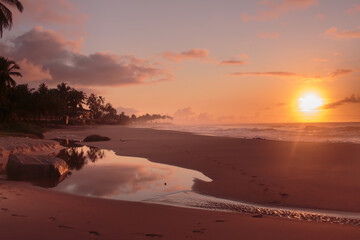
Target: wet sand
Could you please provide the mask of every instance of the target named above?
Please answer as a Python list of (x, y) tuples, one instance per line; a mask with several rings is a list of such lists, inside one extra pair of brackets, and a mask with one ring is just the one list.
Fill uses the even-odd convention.
[(24, 239), (34, 240), (45, 239), (61, 240), (66, 239), (108, 239), (112, 240), (127, 239), (202, 239), (206, 240), (231, 239), (325, 239), (360, 239), (360, 226), (352, 226), (291, 220), (269, 217), (260, 218), (256, 215), (199, 210), (158, 205), (154, 204), (130, 202), (81, 197), (34, 187), (26, 183), (6, 182), (0, 179), (0, 231), (1, 239), (11, 240)]
[(111, 138), (110, 142), (87, 143), (90, 145), (113, 150), (119, 155), (142, 157), (154, 162), (164, 163), (196, 170), (201, 172), (214, 181), (211, 183), (197, 181), (194, 188), (198, 193), (230, 199), (274, 206), (282, 206), (355, 212), (360, 212), (360, 144), (342, 143), (315, 143), (270, 141), (261, 139), (247, 140), (231, 138), (201, 136), (180, 132), (130, 128), (114, 126), (102, 126), (100, 127), (88, 127), (85, 132), (80, 128), (73, 128), (49, 132), (45, 137), (50, 138), (61, 135), (66, 135), (80, 140), (90, 134), (100, 134)]
[[(184, 133), (146, 129), (136, 129), (114, 126), (80, 128), (76, 127), (52, 131), (46, 134), (46, 139), (67, 135), (73, 139), (82, 139), (89, 134), (99, 134), (113, 138), (108, 142), (91, 143), (90, 145), (113, 150), (120, 155), (143, 157), (155, 162), (159, 162), (198, 170), (214, 180), (210, 183), (198, 182), (194, 186), (197, 192), (225, 198), (266, 204), (298, 207), (360, 212), (360, 177), (358, 173), (360, 162), (360, 145), (350, 144), (296, 143), (257, 140), (247, 140), (201, 136)], [(39, 188), (26, 183), (0, 180), (0, 234), (2, 239), (229, 239), (360, 239), (360, 227), (344, 225), (281, 219), (267, 216), (261, 217), (256, 215), (181, 208), (151, 204), (81, 197)]]

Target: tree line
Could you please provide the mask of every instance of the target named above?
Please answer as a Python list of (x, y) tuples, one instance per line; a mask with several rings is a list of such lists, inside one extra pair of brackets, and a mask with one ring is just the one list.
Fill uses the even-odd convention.
[(0, 56), (0, 122), (52, 122), (65, 123), (66, 119), (73, 124), (86, 122), (89, 123), (115, 124), (127, 124), (137, 122), (146, 122), (161, 119), (171, 118), (170, 117), (157, 114), (147, 114), (140, 116), (133, 115), (129, 116), (123, 112), (118, 114), (116, 109), (111, 104), (106, 102), (104, 97), (92, 93), (88, 95), (82, 91), (76, 89), (69, 86), (65, 83), (58, 84), (56, 88), (50, 88), (44, 83), (40, 84), (38, 89), (30, 88), (28, 84), (21, 84), (17, 85), (13, 77), (21, 77), (20, 66), (13, 61)]
[[(110, 103), (106, 103), (104, 98), (93, 93), (88, 96), (83, 92), (69, 86), (65, 83), (61, 83), (55, 88), (50, 88), (43, 83), (36, 89), (30, 88), (28, 84), (21, 84), (17, 85), (13, 77), (22, 77), (20, 71), (20, 67), (16, 62), (0, 56), (0, 123), (36, 121), (35, 122), (47, 121), (71, 123), (75, 123), (87, 121), (91, 123), (120, 124), (127, 124), (133, 122), (145, 122), (160, 119), (165, 119), (170, 117), (157, 114), (146, 114), (138, 117), (134, 115), (130, 116), (125, 115), (124, 112), (117, 114), (116, 110)], [(21, 2), (17, 0), (0, 0), (0, 38), (2, 38), (4, 29), (11, 29), (13, 22), (12, 13), (9, 7), (13, 7), (22, 12), (24, 8)]]

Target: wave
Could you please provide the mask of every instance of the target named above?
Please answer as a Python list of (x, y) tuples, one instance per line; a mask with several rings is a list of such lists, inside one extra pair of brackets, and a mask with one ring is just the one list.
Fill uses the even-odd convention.
[(174, 125), (176, 124), (147, 125), (144, 127), (149, 127), (157, 129), (181, 131), (184, 132), (190, 132), (195, 134), (204, 135), (229, 137), (249, 139), (263, 139), (283, 141), (293, 141), (316, 142), (348, 142), (360, 144), (360, 123), (317, 123), (315, 124), (293, 123), (287, 124), (249, 124), (227, 125)]

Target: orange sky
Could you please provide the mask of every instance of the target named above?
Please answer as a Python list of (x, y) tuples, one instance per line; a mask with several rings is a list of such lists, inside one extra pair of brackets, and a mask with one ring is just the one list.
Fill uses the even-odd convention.
[[(175, 3), (163, 0), (152, 1), (110, 0), (101, 1), (69, 0), (39, 0), (39, 7), (32, 6), (30, 0), (24, 0), (25, 14), (16, 15), (15, 24), (11, 32), (6, 32), (0, 43), (0, 52), (20, 62), (24, 77), (20, 82), (29, 82), (33, 87), (44, 81), (53, 86), (64, 81), (75, 87), (102, 95), (115, 106), (129, 114), (158, 113), (174, 116), (176, 122), (187, 123), (232, 123), (322, 121), (360, 121), (360, 2), (355, 0), (340, 1), (334, 0), (281, 0), (241, 1), (225, 0), (197, 1), (183, 0)], [(298, 99), (310, 90), (323, 98), (326, 107), (309, 113), (299, 112)]]

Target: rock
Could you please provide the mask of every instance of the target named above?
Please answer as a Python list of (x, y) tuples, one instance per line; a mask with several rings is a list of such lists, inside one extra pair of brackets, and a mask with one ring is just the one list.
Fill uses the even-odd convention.
[(65, 175), (68, 171), (68, 166), (65, 161), (59, 158), (53, 156), (41, 155), (34, 155), (14, 154), (10, 154), (8, 162), (6, 166), (7, 175), (11, 179), (27, 180), (34, 179), (55, 178), (59, 178)]
[(110, 138), (98, 135), (92, 135), (88, 136), (82, 141), (86, 142), (90, 142), (105, 141), (109, 141), (110, 139)]

